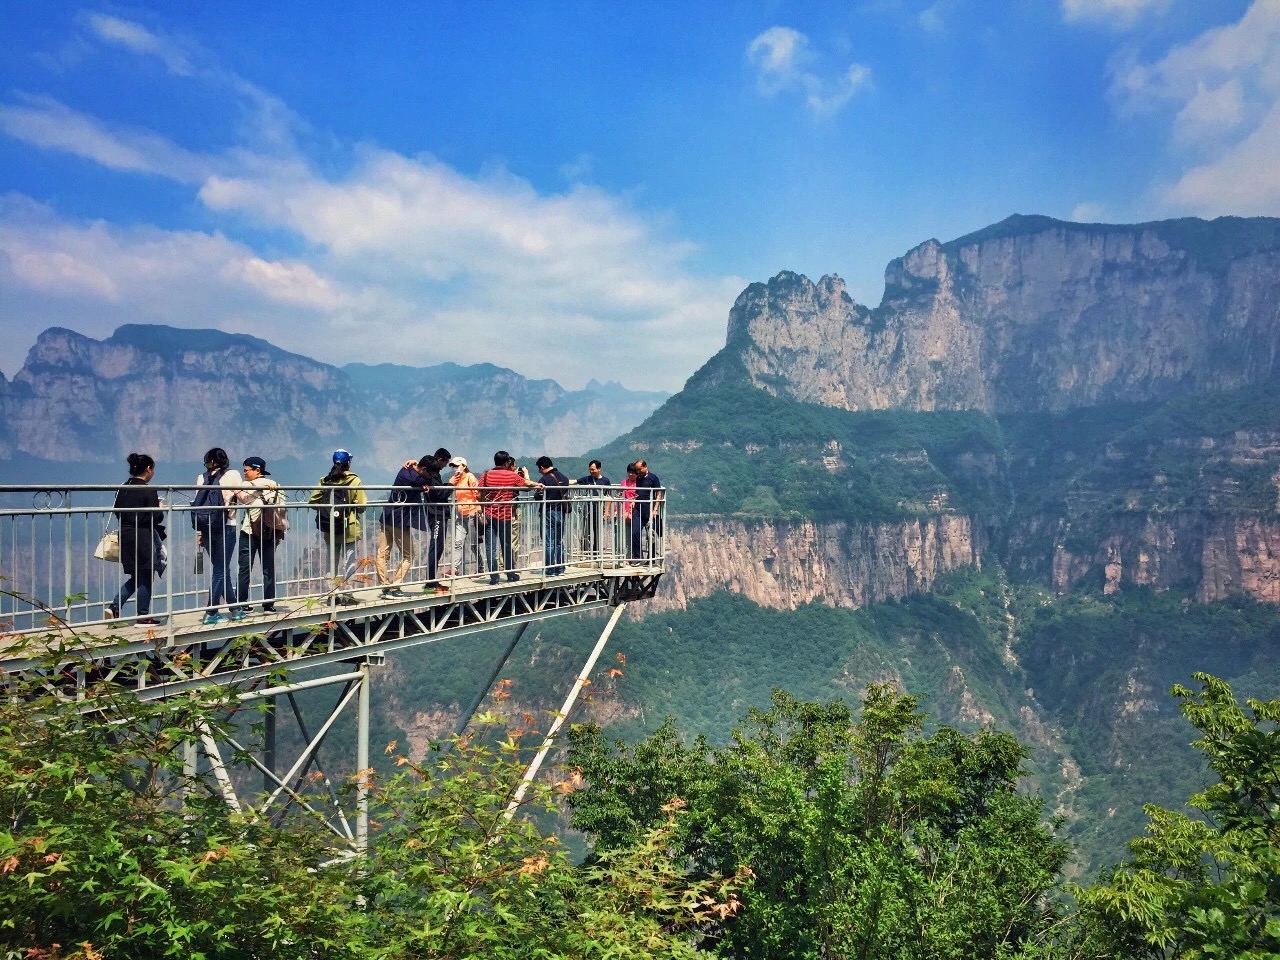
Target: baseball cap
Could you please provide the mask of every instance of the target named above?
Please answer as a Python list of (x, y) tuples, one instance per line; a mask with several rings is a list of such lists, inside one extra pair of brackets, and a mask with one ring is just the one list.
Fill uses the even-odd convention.
[(260, 457), (252, 456), (246, 458), (243, 462), (243, 466), (256, 468), (264, 477), (272, 475), (267, 471), (265, 460)]
[(339, 449), (334, 451), (332, 459), (334, 464), (343, 463), (350, 463), (352, 459), (352, 454), (344, 449)]
[(450, 466), (466, 468), (468, 465), (467, 460), (461, 456), (456, 456), (449, 460), (448, 465)]

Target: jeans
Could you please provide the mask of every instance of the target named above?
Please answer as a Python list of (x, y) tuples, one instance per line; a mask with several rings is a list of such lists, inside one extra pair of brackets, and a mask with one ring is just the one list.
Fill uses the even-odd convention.
[(547, 575), (553, 576), (565, 573), (564, 529), (565, 515), (564, 510), (553, 505), (548, 505), (546, 512), (546, 536), (544, 544), (544, 568)]
[(265, 535), (241, 532), (239, 538), (239, 568), (238, 591), (239, 601), (244, 604), (248, 603), (250, 592), (250, 576), (253, 558), (261, 556), (264, 608), (270, 606), (276, 595), (275, 588), (275, 552), (276, 546), (274, 532), (268, 531)]
[(222, 601), (233, 606), (238, 602), (234, 584), (230, 581), (229, 571), (232, 558), (236, 548), (236, 532), (233, 525), (215, 522), (207, 528), (200, 528), (210, 557), (212, 569), (212, 577), (209, 604), (209, 612), (213, 613)]
[(498, 564), (498, 553), (501, 549), (503, 567), (511, 577), (514, 565), (511, 538), (511, 520), (488, 517), (485, 535), (486, 557), (488, 569), (493, 576), (497, 576)]
[(137, 595), (137, 616), (147, 616), (150, 612), (150, 606), (152, 587), (149, 568), (145, 576), (138, 574), (130, 575), (123, 584), (119, 593), (112, 602), (111, 606), (118, 616), (123, 606), (136, 591)]

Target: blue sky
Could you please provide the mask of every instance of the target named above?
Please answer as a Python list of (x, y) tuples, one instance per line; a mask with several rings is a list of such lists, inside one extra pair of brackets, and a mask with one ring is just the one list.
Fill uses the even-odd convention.
[(946, 241), (1018, 212), (1089, 221), (1132, 222), (1178, 216), (1280, 215), (1280, 0), (844, 0), (840, 2), (601, 2), (226, 3), (0, 4), (0, 370), (12, 377), (40, 329), (60, 324), (99, 338), (126, 321), (243, 331), (328, 362), (493, 362), (577, 388), (590, 378), (673, 391), (722, 344), (728, 310), (743, 286), (785, 270), (843, 277), (856, 301), (878, 305), (885, 263), (930, 237)]

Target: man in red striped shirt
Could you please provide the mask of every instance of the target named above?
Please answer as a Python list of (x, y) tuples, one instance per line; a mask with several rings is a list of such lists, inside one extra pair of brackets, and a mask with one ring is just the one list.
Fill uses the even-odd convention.
[(516, 487), (543, 487), (518, 473), (509, 465), (515, 463), (507, 451), (501, 450), (494, 454), (494, 467), (480, 475), (481, 500), (484, 504), (486, 557), (490, 575), (489, 584), (499, 584), (498, 567), (498, 550), (501, 549), (503, 565), (508, 581), (517, 581), (520, 575), (513, 570), (514, 563), (511, 544), (512, 503), (516, 495)]

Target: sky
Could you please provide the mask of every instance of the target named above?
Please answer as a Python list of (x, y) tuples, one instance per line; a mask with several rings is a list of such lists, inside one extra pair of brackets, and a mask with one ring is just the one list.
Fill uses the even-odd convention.
[(723, 344), (728, 312), (743, 287), (785, 271), (842, 277), (857, 302), (879, 304), (886, 263), (931, 237), (945, 242), (1017, 213), (1114, 224), (1187, 216), (1280, 215), (1280, 0), (804, 0), (800, 2), (503, 2), (269, 2), (80, 4), (48, 0), (0, 6), (0, 370), (12, 378), (41, 330), (58, 325), (101, 339), (122, 323), (157, 323), (251, 334), (327, 363), (494, 363), (575, 389), (592, 379), (672, 392)]

